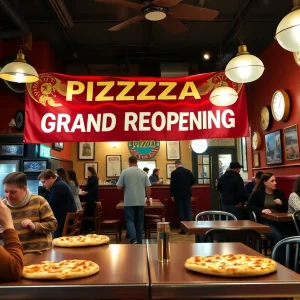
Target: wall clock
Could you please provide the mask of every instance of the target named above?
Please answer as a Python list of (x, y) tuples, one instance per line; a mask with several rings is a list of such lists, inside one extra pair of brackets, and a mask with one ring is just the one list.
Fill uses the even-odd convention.
[(295, 61), (298, 66), (300, 66), (300, 52), (294, 52), (293, 55)]
[(290, 110), (290, 100), (288, 94), (283, 90), (278, 90), (273, 94), (271, 106), (273, 118), (277, 121), (284, 121), (288, 118)]
[(256, 132), (254, 132), (252, 136), (252, 146), (253, 150), (259, 150), (261, 147), (261, 137), (260, 133)]
[(16, 129), (20, 131), (24, 129), (24, 124), (25, 118), (24, 111), (17, 111), (14, 118), (15, 120), (16, 125)]
[(270, 128), (271, 124), (271, 114), (269, 106), (263, 106), (263, 108), (261, 110), (261, 114), (260, 125), (262, 130), (268, 130)]

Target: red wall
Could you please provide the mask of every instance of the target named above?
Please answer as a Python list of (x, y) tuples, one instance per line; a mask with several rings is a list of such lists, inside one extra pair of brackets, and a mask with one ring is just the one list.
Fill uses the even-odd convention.
[[(38, 73), (51, 72), (63, 72), (63, 68), (62, 65), (56, 57), (46, 41), (38, 40), (33, 42), (32, 51), (25, 51), (26, 57), (35, 68)], [(25, 109), (25, 94), (17, 94), (12, 91), (3, 84), (2, 83), (0, 90), (0, 97), (2, 104), (2, 108), (4, 108), (0, 110), (0, 132), (6, 131), (8, 128), (8, 124), (10, 120), (15, 116), (16, 111)], [(15, 54), (16, 55), (19, 49), (17, 41), (0, 41), (0, 59), (7, 57)], [(51, 150), (51, 156), (66, 159), (71, 159), (71, 143), (64, 143), (64, 150), (61, 151)], [(47, 145), (52, 146), (51, 143)]]
[[(247, 85), (247, 98), (249, 118), (249, 123), (251, 127), (250, 136), (254, 131), (258, 131), (262, 137), (262, 148), (258, 151), (260, 154), (260, 168), (253, 170), (252, 165), (253, 151), (251, 147), (251, 141), (249, 137), (248, 141), (248, 161), (249, 179), (255, 174), (257, 170), (274, 173), (276, 175), (298, 175), (300, 170), (300, 159), (291, 161), (284, 160), (284, 164), (274, 166), (266, 165), (264, 134), (299, 123), (300, 109), (300, 68), (295, 62), (292, 53), (287, 51), (280, 47), (276, 41), (272, 43), (260, 57), (265, 66), (265, 71), (262, 77), (255, 82)], [(263, 105), (271, 105), (272, 97), (273, 93), (279, 89), (283, 89), (289, 94), (291, 101), (291, 112), (287, 122), (276, 122), (274, 119), (271, 128), (267, 131), (263, 131), (260, 127), (260, 111)], [(284, 149), (283, 138), (282, 140), (282, 146)], [(280, 181), (278, 185), (280, 188)], [(299, 126), (298, 131), (300, 130)], [(283, 137), (283, 129), (282, 134)]]

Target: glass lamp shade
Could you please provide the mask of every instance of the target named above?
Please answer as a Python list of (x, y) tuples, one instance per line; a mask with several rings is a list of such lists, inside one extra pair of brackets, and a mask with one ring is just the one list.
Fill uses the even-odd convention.
[(206, 151), (208, 147), (208, 144), (206, 139), (198, 139), (196, 140), (192, 140), (191, 143), (191, 147), (194, 152), (198, 154), (202, 153)]
[(278, 42), (281, 46), (282, 47), (288, 51), (295, 52), (299, 52), (300, 50), (300, 9), (296, 9), (284, 17), (279, 24), (277, 28), (275, 37)]
[(239, 50), (237, 56), (230, 60), (226, 67), (225, 72), (226, 76), (232, 81), (238, 83), (246, 83), (254, 81), (261, 77), (265, 69), (263, 64), (261, 60), (257, 57), (248, 53), (246, 45), (241, 45), (243, 46), (239, 46)]
[(237, 101), (238, 97), (238, 95), (236, 91), (232, 88), (227, 86), (220, 86), (212, 91), (210, 98), (211, 103), (217, 106), (228, 106), (233, 104)]

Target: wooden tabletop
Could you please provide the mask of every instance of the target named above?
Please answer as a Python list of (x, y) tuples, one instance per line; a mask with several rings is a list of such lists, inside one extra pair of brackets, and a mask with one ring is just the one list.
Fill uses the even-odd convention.
[(225, 278), (206, 275), (186, 270), (184, 266), (186, 259), (194, 255), (230, 254), (231, 253), (237, 254), (262, 255), (240, 243), (204, 243), (200, 244), (184, 243), (179, 244), (171, 244), (171, 261), (168, 263), (159, 263), (157, 260), (157, 244), (147, 244), (152, 299), (173, 299), (210, 298), (216, 298), (218, 299), (227, 298), (282, 297), (289, 297), (300, 296), (300, 275), (280, 265), (275, 273), (268, 275), (249, 278)]
[(58, 261), (66, 259), (89, 259), (100, 265), (100, 272), (90, 277), (80, 279), (48, 281), (42, 280), (29, 280), (23, 279), (19, 281), (10, 283), (0, 283), (0, 299), (10, 300), (15, 299), (85, 299), (149, 299), (149, 277), (148, 275), (146, 245), (114, 244), (108, 245), (80, 248), (63, 248), (55, 247), (35, 258), (31, 263), (39, 263), (43, 260), (49, 260)]
[(291, 213), (273, 213), (271, 214), (261, 214), (261, 216), (262, 218), (272, 220), (278, 222), (291, 222), (293, 221)]
[[(159, 201), (153, 201), (152, 204), (148, 205), (145, 205), (145, 209), (163, 209), (164, 207), (164, 205)], [(124, 202), (121, 202), (116, 205), (116, 209), (124, 209)]]
[(185, 231), (186, 233), (191, 234), (205, 234), (208, 230), (213, 229), (234, 229), (238, 228), (247, 229), (253, 229), (260, 233), (266, 233), (270, 232), (270, 227), (259, 223), (248, 220), (222, 220), (220, 221), (182, 221), (181, 224), (181, 229)]

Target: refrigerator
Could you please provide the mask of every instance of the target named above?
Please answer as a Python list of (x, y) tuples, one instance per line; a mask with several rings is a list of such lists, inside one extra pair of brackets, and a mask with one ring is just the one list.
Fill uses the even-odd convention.
[(1, 160), (0, 163), (0, 197), (3, 198), (5, 197), (4, 190), (4, 186), (2, 183), (3, 179), (10, 173), (13, 172), (20, 171), (20, 160)]

